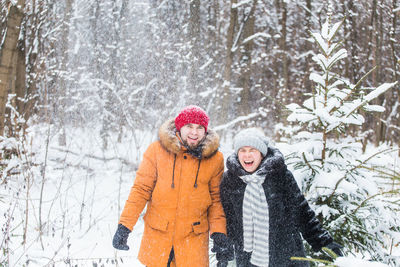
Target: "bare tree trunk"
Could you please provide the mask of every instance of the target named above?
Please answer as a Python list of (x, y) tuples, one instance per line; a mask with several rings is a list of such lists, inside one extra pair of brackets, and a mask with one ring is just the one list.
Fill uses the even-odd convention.
[(286, 104), (288, 98), (289, 84), (289, 75), (288, 58), (288, 54), (286, 42), (287, 42), (287, 6), (286, 1), (282, 1), (281, 4), (281, 32), (280, 47), (282, 52), (283, 72), (283, 78), (284, 84), (283, 82), (284, 89), (283, 87), (282, 104)]
[[(396, 40), (397, 27), (398, 29), (397, 20), (397, 12), (393, 12), (397, 7), (397, 0), (392, 0), (392, 5), (387, 9), (388, 13), (381, 17), (380, 22), (380, 35), (382, 46), (386, 43), (388, 44), (387, 49), (383, 48), (381, 54), (381, 58), (388, 58), (386, 63), (381, 59), (381, 64), (387, 66), (386, 69), (390, 69), (392, 74), (389, 76), (394, 82), (399, 80), (398, 64), (399, 64), (396, 52), (396, 47), (398, 44), (398, 36)], [(381, 116), (384, 120), (380, 120), (382, 133), (381, 134), (380, 142), (389, 142), (391, 146), (394, 143), (399, 143), (398, 137), (400, 133), (399, 126), (399, 111), (400, 97), (396, 89), (393, 89), (384, 94), (380, 100), (379, 104), (386, 106), (385, 111)], [(381, 68), (380, 77), (380, 83), (387, 81), (385, 68)], [(387, 20), (387, 24), (384, 25), (385, 21), (384, 17), (389, 17), (391, 20)], [(389, 25), (389, 28), (386, 39), (384, 35)], [(383, 6), (382, 2), (380, 6)]]
[(17, 5), (10, 5), (9, 10), (6, 27), (7, 28), (6, 33), (3, 44), (1, 48), (0, 61), (0, 136), (4, 135), (5, 111), (5, 107), (7, 102), (9, 86), (10, 86), (11, 79), (15, 79), (11, 75), (14, 54), (16, 54), (17, 47), (17, 43), (20, 31), (22, 19), (24, 15), (23, 11), (25, 4), (25, 0), (18, 0)]
[[(223, 56), (219, 53), (220, 47), (219, 45), (221, 40), (220, 35), (220, 31), (219, 27), (221, 26), (220, 6), (218, 0), (213, 0), (208, 7), (207, 25), (209, 40), (208, 45), (205, 43), (207, 53), (210, 55), (210, 59), (211, 63), (210, 67), (214, 70), (220, 69)], [(217, 97), (218, 91), (218, 84), (220, 77), (213, 75), (208, 78), (208, 82), (207, 86), (210, 86), (215, 88), (213, 93), (205, 107), (207, 112), (211, 111)]]
[(62, 27), (62, 41), (60, 42), (61, 48), (61, 52), (62, 56), (60, 69), (63, 74), (60, 79), (59, 83), (60, 83), (59, 91), (60, 95), (60, 99), (57, 104), (57, 113), (59, 117), (59, 127), (61, 131), (58, 137), (58, 143), (61, 147), (66, 145), (66, 134), (65, 125), (66, 121), (64, 109), (66, 105), (65, 101), (67, 93), (67, 85), (66, 78), (62, 76), (66, 75), (68, 66), (67, 66), (69, 58), (68, 56), (69, 44), (70, 20), (71, 22), (73, 0), (67, 0), (65, 3), (65, 10)]
[(199, 85), (200, 81), (199, 79), (200, 45), (200, 15), (200, 0), (191, 0), (190, 3), (189, 31), (189, 42), (191, 46), (191, 65), (189, 68), (189, 81), (188, 86), (189, 86), (188, 90), (193, 90), (193, 92), (198, 92)]
[(372, 1), (372, 6), (370, 22), (369, 29), (370, 27), (368, 42), (367, 57), (370, 58), (372, 57), (371, 53), (372, 55), (373, 48), (372, 46), (374, 42), (373, 39), (373, 32), (375, 31), (374, 26), (376, 19), (377, 13), (376, 15), (377, 1), (375, 0)]
[(22, 118), (27, 119), (24, 115), (24, 105), (23, 105), (26, 94), (25, 78), (26, 72), (25, 68), (26, 66), (25, 62), (24, 43), (24, 37), (23, 40), (19, 40), (17, 43), (17, 47), (15, 53), (13, 54), (12, 69), (10, 76), (11, 78), (9, 86), (9, 91), (13, 96), (10, 103), (14, 109), (6, 108), (5, 111), (6, 116), (5, 123), (8, 129), (8, 136), (12, 136), (15, 137), (18, 132), (25, 127), (24, 120), (19, 120)]
[[(11, 106), (16, 107), (17, 103), (16, 92), (16, 88), (15, 83), (16, 83), (17, 61), (17, 54), (18, 47), (13, 55), (11, 67), (12, 67), (12, 69), (10, 73), (10, 77), (11, 77), (9, 85), (8, 94), (11, 98), (9, 96), (7, 101), (10, 101)], [(17, 121), (17, 116), (12, 109), (6, 107), (5, 110), (5, 116), (4, 125), (6, 129), (7, 127), (7, 136), (12, 137), (14, 137), (16, 134), (18, 126), (16, 125)]]
[[(250, 40), (243, 44), (244, 49), (242, 53), (241, 61), (242, 71), (239, 81), (239, 86), (242, 87), (241, 95), (240, 108), (242, 115), (246, 115), (250, 113), (250, 104), (251, 98), (250, 100), (251, 92), (250, 94), (251, 84), (251, 79), (252, 75), (251, 68), (252, 54), (253, 46), (253, 42), (254, 41)], [(254, 35), (255, 19), (254, 13), (257, 4), (257, 0), (254, 0), (251, 9), (243, 21), (244, 25), (243, 30), (243, 40), (245, 40), (250, 36)]]
[[(395, 81), (399, 81), (400, 77), (399, 76), (399, 63), (396, 53), (395, 44), (396, 46), (396, 37), (396, 33), (395, 29), (399, 28), (398, 27), (397, 22), (397, 14), (400, 12), (392, 12), (392, 28), (390, 32), (390, 44), (392, 57), (392, 61), (394, 73)], [(392, 11), (398, 8), (397, 4), (397, 0), (392, 0)], [(399, 99), (400, 101), (400, 94), (398, 94)]]
[[(114, 1), (113, 5), (113, 9), (114, 23), (113, 21), (115, 35), (116, 37), (115, 43), (115, 47), (120, 47), (122, 42), (128, 37), (126, 31), (126, 27), (123, 23), (127, 17), (128, 5), (128, 0), (123, 0), (119, 7)], [(125, 87), (125, 80), (121, 76), (119, 72), (124, 69), (122, 60), (124, 60), (117, 51), (117, 49), (114, 49), (112, 59), (113, 63), (113, 67), (112, 71), (113, 75), (113, 82), (116, 87), (120, 89)], [(118, 111), (118, 142), (122, 142), (123, 133), (124, 133), (123, 129), (124, 123), (127, 119), (123, 112)]]
[[(380, 68), (381, 64), (382, 47), (383, 31), (382, 27), (383, 25), (382, 18), (383, 20), (382, 10), (379, 11), (381, 12), (377, 12), (375, 33), (376, 31), (375, 40), (375, 49), (374, 53), (375, 65), (379, 67), (373, 72), (374, 78), (374, 82), (373, 86), (377, 86), (377, 84), (381, 83), (381, 78), (382, 68)], [(379, 118), (376, 122), (375, 129), (375, 145), (378, 146), (380, 142), (384, 141), (384, 130), (385, 126), (381, 120), (383, 114), (379, 114), (378, 117)], [(374, 101), (379, 105), (383, 104), (384, 98), (384, 94), (382, 94)]]
[(356, 12), (353, 1), (349, 1), (348, 4), (348, 12), (351, 32), (350, 37), (350, 51), (351, 55), (350, 60), (350, 67), (349, 71), (351, 72), (350, 76), (350, 80), (353, 82), (358, 81), (360, 77), (359, 76), (359, 61), (357, 45), (358, 35), (359, 35), (357, 30), (358, 26), (356, 20)]
[(21, 117), (22, 115), (25, 121), (27, 121), (31, 114), (31, 110), (26, 109), (25, 103), (27, 99), (26, 82), (26, 74), (25, 51), (25, 42), (21, 40), (17, 46), (16, 63), (16, 76), (15, 87), (17, 100), (16, 101), (16, 108)]
[[(350, 64), (349, 60), (346, 60), (344, 63), (344, 73), (345, 77), (350, 77)], [(343, 22), (343, 32), (344, 30), (343, 36), (348, 36), (348, 30), (349, 26), (348, 25), (347, 20), (346, 18)], [(341, 0), (341, 3), (343, 16), (346, 16), (346, 8), (347, 10), (346, 4), (346, 0)], [(349, 43), (348, 38), (344, 38), (344, 46), (347, 51), (350, 51), (349, 47)]]
[[(279, 49), (279, 56), (276, 61), (273, 67), (274, 71), (275, 78), (274, 95), (279, 102), (283, 105), (287, 104), (289, 92), (289, 73), (287, 43), (287, 5), (285, 1), (281, 0), (275, 0), (276, 12), (279, 17), (279, 23), (281, 28), (280, 33), (280, 37), (278, 41)], [(281, 114), (281, 105), (277, 105), (275, 111), (277, 114), (277, 121), (287, 125), (287, 120), (281, 121), (282, 116), (278, 116)]]
[[(400, 61), (397, 57), (395, 48), (396, 42), (396, 33), (395, 29), (398, 27), (397, 22), (397, 13), (393, 11), (392, 16), (392, 27), (390, 37), (391, 42), (390, 42), (393, 66), (392, 66), (394, 73), (394, 80), (398, 82), (400, 78), (399, 75), (399, 69)], [(389, 125), (393, 122), (396, 129), (400, 128), (400, 124), (398, 118), (400, 111), (400, 94), (397, 92), (397, 102), (392, 106), (392, 114), (397, 114), (387, 120)], [(387, 131), (387, 138), (393, 140), (400, 148), (400, 131), (398, 131), (394, 134), (390, 134), (390, 129), (388, 126)], [(392, 11), (398, 8), (397, 0), (392, 0)], [(400, 149), (397, 154), (400, 156)], [(395, 112), (393, 109), (397, 109)], [(395, 116), (397, 116), (397, 121), (395, 117)]]
[(218, 24), (219, 26), (218, 21), (220, 9), (218, 0), (214, 0), (212, 5), (211, 3), (209, 6), (208, 11), (208, 19), (207, 23), (208, 27), (208, 34), (210, 37), (210, 44), (208, 48), (211, 49), (213, 61), (214, 61), (214, 65), (216, 59), (215, 55), (217, 51), (218, 47), (218, 42), (219, 38), (218, 33), (219, 33)]
[(231, 0), (230, 11), (230, 18), (229, 25), (227, 33), (227, 37), (226, 50), (227, 54), (225, 60), (225, 64), (223, 74), (223, 80), (221, 101), (221, 112), (219, 118), (219, 124), (226, 123), (228, 116), (229, 108), (231, 99), (230, 94), (231, 81), (232, 71), (232, 66), (234, 53), (233, 53), (232, 49), (234, 41), (235, 30), (237, 25), (237, 18), (238, 16), (236, 8), (233, 8), (234, 5), (237, 4), (237, 0)]
[[(38, 55), (39, 51), (35, 49), (29, 49), (35, 46), (42, 48), (43, 39), (40, 36), (41, 29), (43, 25), (41, 19), (42, 15), (45, 11), (43, 9), (43, 3), (40, 3), (40, 0), (33, 0), (29, 6), (29, 10), (27, 10), (26, 24), (31, 25), (30, 28), (32, 29), (30, 33), (25, 34), (25, 44), (28, 49), (25, 50), (25, 55), (23, 60), (26, 61), (25, 72), (26, 78), (24, 104), (24, 110), (26, 110), (28, 114), (34, 113), (34, 105), (37, 100), (34, 96), (38, 89), (38, 85), (42, 80), (44, 71), (46, 72), (45, 66), (42, 64), (38, 64)], [(47, 83), (45, 87), (47, 88)]]
[[(372, 4), (370, 12), (369, 27), (370, 30), (368, 34), (367, 47), (367, 58), (372, 60), (372, 66), (377, 66), (376, 60), (376, 56), (374, 52), (376, 48), (376, 38), (374, 38), (376, 32), (377, 16), (377, 0), (372, 0)], [(362, 127), (363, 131), (366, 132), (371, 129), (375, 129), (376, 127), (374, 118), (369, 114), (362, 111), (362, 115), (366, 118), (366, 120)], [(371, 76), (371, 81), (373, 87), (377, 84), (376, 77), (376, 72), (374, 71)], [(369, 141), (374, 137), (367, 134), (368, 137), (372, 137), (371, 139), (368, 138)], [(351, 70), (353, 67), (351, 65)], [(365, 146), (367, 142), (366, 139)]]
[[(100, 62), (99, 60), (101, 51), (99, 50), (100, 44), (99, 30), (98, 21), (100, 17), (101, 12), (100, 1), (95, 1), (93, 4), (94, 8), (93, 14), (91, 14), (92, 18), (91, 21), (92, 21), (90, 26), (93, 30), (93, 42), (92, 46), (94, 47), (94, 54), (97, 57), (93, 61), (95, 72), (98, 76), (101, 72)], [(109, 132), (110, 128), (107, 114), (103, 111), (101, 115), (101, 122), (102, 126), (100, 131), (100, 135), (102, 140), (102, 148), (107, 150), (108, 146), (108, 142)], [(101, 99), (107, 99), (102, 89), (99, 95)]]
[[(309, 75), (311, 71), (310, 67), (311, 65), (311, 55), (310, 55), (306, 57), (305, 61), (305, 65), (304, 69), (305, 71), (304, 84), (305, 92), (311, 92), (312, 83), (311, 82), (309, 78)], [(306, 36), (308, 36), (312, 29), (311, 30), (312, 20), (312, 1), (310, 0), (306, 0), (306, 9), (305, 14), (306, 20), (305, 25), (307, 30), (306, 32)], [(311, 43), (307, 41), (306, 43), (305, 41), (305, 52), (307, 53), (312, 50), (312, 48)]]

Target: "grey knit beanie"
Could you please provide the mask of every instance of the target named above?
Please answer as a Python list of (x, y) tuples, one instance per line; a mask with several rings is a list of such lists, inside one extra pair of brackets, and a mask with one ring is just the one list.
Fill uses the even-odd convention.
[(256, 148), (265, 157), (268, 151), (268, 145), (269, 141), (268, 139), (260, 129), (256, 128), (248, 128), (243, 130), (242, 130), (238, 133), (235, 136), (233, 141), (235, 153), (237, 154), (239, 149), (242, 147), (246, 146), (250, 146)]

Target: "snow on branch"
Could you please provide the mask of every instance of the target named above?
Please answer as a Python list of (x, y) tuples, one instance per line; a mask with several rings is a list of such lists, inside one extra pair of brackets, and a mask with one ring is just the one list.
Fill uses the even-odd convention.
[(326, 54), (326, 51), (327, 53), (329, 47), (327, 43), (324, 39), (320, 33), (317, 33), (311, 32), (311, 35), (320, 47), (322, 51)]
[(248, 4), (252, 2), (254, 0), (246, 0), (242, 1), (238, 3), (236, 3), (232, 5), (232, 9), (234, 9), (240, 7), (240, 6)]
[(328, 19), (327, 20), (322, 27), (322, 31), (321, 32), (324, 39), (329, 41), (333, 39), (334, 36), (342, 24), (344, 20), (341, 21), (336, 23), (331, 27), (330, 26)]
[(235, 52), (238, 48), (239, 47), (238, 45), (240, 37), (243, 31), (244, 25), (243, 21), (240, 25), (240, 27), (236, 37), (233, 45), (231, 49), (231, 52)]
[(243, 44), (248, 42), (256, 38), (261, 37), (265, 38), (266, 39), (271, 38), (271, 35), (270, 35), (266, 33), (259, 32), (257, 33), (256, 33), (250, 36), (244, 40), (243, 39)]
[(248, 120), (252, 118), (256, 117), (260, 115), (260, 113), (256, 112), (249, 114), (245, 116), (240, 116), (233, 120), (225, 124), (214, 127), (213, 126), (213, 130), (218, 131), (218, 130), (222, 130), (226, 129), (239, 122)]
[(361, 107), (365, 105), (372, 100), (376, 98), (380, 95), (388, 90), (397, 84), (397, 81), (393, 83), (385, 83), (381, 85), (367, 95), (365, 97), (363, 100), (355, 104), (352, 108), (346, 115), (345, 117), (349, 117), (354, 111)]

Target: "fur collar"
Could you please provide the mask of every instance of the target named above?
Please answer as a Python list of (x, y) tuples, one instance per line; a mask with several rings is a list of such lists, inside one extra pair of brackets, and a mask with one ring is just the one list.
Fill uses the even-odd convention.
[[(174, 154), (178, 154), (182, 148), (184, 148), (179, 139), (176, 135), (176, 129), (174, 119), (169, 119), (160, 126), (158, 134), (160, 142), (163, 147), (168, 151)], [(219, 145), (219, 138), (218, 134), (214, 131), (209, 128), (204, 140), (202, 143), (202, 158), (208, 158), (214, 155), (218, 151)]]

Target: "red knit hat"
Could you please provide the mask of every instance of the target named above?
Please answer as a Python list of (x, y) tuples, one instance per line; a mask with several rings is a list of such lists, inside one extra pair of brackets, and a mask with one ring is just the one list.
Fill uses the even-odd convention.
[(191, 105), (182, 109), (178, 115), (175, 119), (175, 125), (177, 130), (180, 131), (181, 127), (182, 127), (187, 124), (192, 123), (202, 125), (205, 129), (206, 133), (209, 120), (209, 118), (205, 111), (201, 108), (197, 106), (193, 105)]

